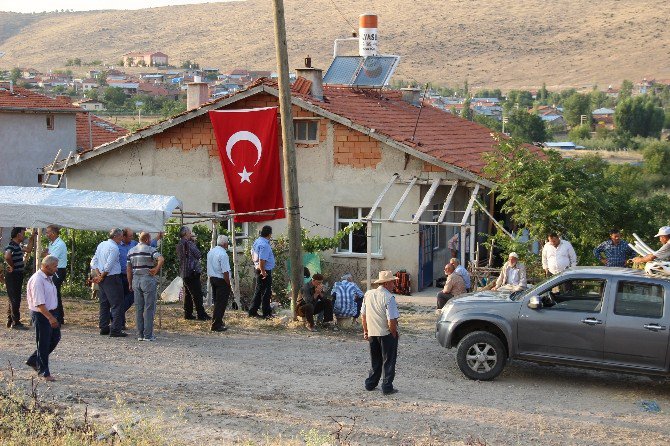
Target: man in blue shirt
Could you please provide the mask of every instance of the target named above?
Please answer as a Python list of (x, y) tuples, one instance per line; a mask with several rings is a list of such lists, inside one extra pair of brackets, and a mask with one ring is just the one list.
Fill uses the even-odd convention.
[(116, 228), (111, 230), (107, 240), (100, 243), (91, 262), (92, 269), (96, 275), (92, 282), (99, 284), (99, 326), (101, 335), (108, 335), (112, 337), (126, 337), (127, 335), (123, 330), (123, 320), (122, 315), (124, 290), (121, 279), (121, 268), (119, 260), (119, 250), (118, 246), (121, 242), (123, 235), (123, 229)]
[(338, 318), (345, 317), (352, 317), (355, 319), (359, 317), (364, 293), (353, 280), (353, 276), (348, 272), (341, 277), (341, 281), (335, 283), (331, 292), (331, 294), (335, 297), (334, 306), (334, 313)]
[(620, 231), (617, 229), (612, 229), (610, 232), (610, 239), (602, 243), (594, 249), (594, 255), (599, 262), (608, 267), (626, 267), (626, 260), (633, 258), (636, 254), (626, 241), (621, 239)]
[[(270, 318), (272, 317), (270, 304), (272, 279), (272, 271), (275, 266), (275, 259), (270, 242), (272, 235), (272, 226), (265, 225), (260, 232), (260, 236), (254, 241), (251, 251), (255, 269), (256, 283), (253, 302), (249, 312), (249, 317), (258, 317)], [(262, 306), (262, 316), (258, 315), (258, 311)]]
[[(128, 228), (124, 228), (123, 231), (121, 243), (118, 245), (119, 249), (119, 261), (122, 273), (126, 271), (127, 263), (127, 257), (130, 250), (134, 247), (138, 245), (138, 241), (134, 239), (135, 236), (134, 231)], [(132, 286), (128, 281), (126, 274), (120, 274), (124, 292), (124, 300), (122, 310), (122, 316), (123, 328), (126, 324), (126, 320), (125, 313), (131, 308), (134, 303), (134, 292)]]
[(67, 248), (64, 241), (59, 237), (60, 229), (57, 225), (49, 225), (46, 229), (46, 235), (49, 241), (47, 254), (58, 258), (57, 272), (51, 277), (57, 291), (57, 319), (60, 325), (64, 325), (64, 313), (61, 294), (61, 288), (64, 281), (65, 281), (67, 269)]

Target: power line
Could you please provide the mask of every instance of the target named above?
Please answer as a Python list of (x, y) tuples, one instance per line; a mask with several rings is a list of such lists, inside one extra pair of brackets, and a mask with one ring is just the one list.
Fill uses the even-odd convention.
[(331, 0), (331, 2), (335, 8), (342, 17), (345, 22), (350, 26), (352, 30), (355, 30), (355, 28), (343, 13), (334, 1), (335, 0)]

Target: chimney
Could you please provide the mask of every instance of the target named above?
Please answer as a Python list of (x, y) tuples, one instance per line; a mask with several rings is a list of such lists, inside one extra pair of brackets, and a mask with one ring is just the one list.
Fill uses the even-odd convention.
[(297, 75), (311, 81), (310, 95), (314, 98), (320, 101), (323, 101), (323, 70), (321, 69), (311, 67), (311, 58), (308, 56), (305, 60), (306, 67), (296, 69)]
[(203, 104), (209, 101), (209, 87), (207, 83), (203, 82), (193, 82), (187, 84), (187, 110), (189, 111), (195, 109), (199, 107)]
[(414, 106), (419, 107), (421, 106), (421, 89), (413, 87), (407, 87), (405, 88), (401, 88), (402, 94), (402, 100)]

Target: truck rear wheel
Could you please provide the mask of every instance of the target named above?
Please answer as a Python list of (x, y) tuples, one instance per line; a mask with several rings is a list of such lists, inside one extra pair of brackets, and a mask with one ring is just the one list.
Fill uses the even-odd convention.
[(475, 331), (464, 336), (459, 343), (457, 347), (457, 364), (464, 375), (473, 380), (480, 380), (484, 381), (491, 380), (498, 376), (502, 371), (506, 362), (506, 351), (504, 346), (500, 339), (492, 333), (485, 331)]

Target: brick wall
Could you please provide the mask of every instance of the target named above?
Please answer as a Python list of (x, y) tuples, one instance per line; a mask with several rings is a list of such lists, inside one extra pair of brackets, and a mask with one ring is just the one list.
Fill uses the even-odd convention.
[[(218, 157), (218, 151), (214, 134), (208, 114), (205, 114), (169, 129), (153, 137), (157, 149), (170, 148), (179, 148), (183, 150), (190, 150), (202, 147), (207, 148), (210, 157)], [(242, 109), (278, 106), (278, 99), (271, 95), (263, 93), (239, 101), (223, 109)], [(319, 143), (324, 142), (327, 137), (327, 119), (321, 118), (319, 125)], [(313, 113), (302, 109), (296, 106), (292, 106), (293, 117), (319, 117)], [(281, 129), (278, 125), (278, 137), (281, 145)], [(312, 147), (308, 144), (298, 144), (297, 147)]]
[(424, 161), (423, 164), (422, 171), (425, 172), (443, 172), (447, 171), (445, 169), (431, 164)]
[(373, 139), (368, 136), (337, 123), (333, 123), (334, 127), (334, 165), (345, 165), (357, 168), (361, 168), (376, 167), (381, 160), (381, 151), (380, 142)]

